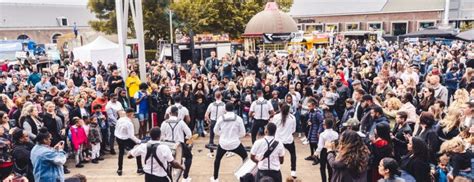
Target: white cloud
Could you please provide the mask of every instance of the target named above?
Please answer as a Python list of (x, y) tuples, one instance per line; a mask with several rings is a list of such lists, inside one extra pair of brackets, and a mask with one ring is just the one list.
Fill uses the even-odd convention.
[(86, 5), (88, 1), (89, 0), (0, 0), (0, 3), (18, 3), (37, 4), (58, 4), (75, 5)]

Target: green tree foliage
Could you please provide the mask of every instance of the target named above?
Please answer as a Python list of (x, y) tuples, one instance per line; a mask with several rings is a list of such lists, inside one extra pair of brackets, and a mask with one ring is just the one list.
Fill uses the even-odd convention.
[[(236, 38), (240, 36), (244, 32), (247, 22), (256, 14), (264, 9), (265, 5), (268, 0), (246, 0), (234, 1), (212, 0), (180, 0), (172, 4), (171, 8), (176, 15), (179, 23), (180, 21), (179, 27), (183, 29), (186, 32), (192, 30), (197, 33), (205, 32), (218, 33), (229, 33), (231, 37)], [(288, 12), (294, 0), (276, 0), (279, 6), (282, 11)]]
[[(208, 32), (215, 33), (229, 33), (231, 37), (236, 38), (240, 36), (244, 31), (247, 23), (255, 14), (263, 10), (267, 1), (272, 1), (270, 0), (180, 0), (171, 4), (171, 9), (173, 10), (174, 18), (173, 26), (180, 28), (186, 32), (192, 30), (196, 33)], [(168, 9), (172, 0), (142, 0), (143, 6), (143, 17), (145, 37), (145, 46), (147, 49), (156, 48), (156, 41), (160, 39), (169, 40), (169, 18)], [(88, 22), (94, 30), (110, 34), (117, 33), (116, 23), (115, 0), (89, 0), (88, 7), (96, 15), (97, 20)], [(282, 11), (288, 11), (294, 0), (276, 0)], [(129, 11), (129, 27), (133, 27), (131, 14)], [(131, 28), (128, 33), (134, 32)]]
[[(156, 48), (156, 41), (161, 38), (165, 40), (169, 39), (169, 21), (167, 9), (170, 4), (170, 0), (142, 0), (144, 29), (145, 47), (148, 48)], [(94, 30), (102, 32), (109, 34), (117, 33), (116, 17), (115, 8), (115, 0), (89, 0), (88, 4), (88, 8), (95, 14), (98, 20), (90, 21), (89, 23)], [(133, 26), (131, 13), (129, 10), (129, 27), (134, 27)], [(131, 33), (135, 30), (132, 28), (128, 31)]]

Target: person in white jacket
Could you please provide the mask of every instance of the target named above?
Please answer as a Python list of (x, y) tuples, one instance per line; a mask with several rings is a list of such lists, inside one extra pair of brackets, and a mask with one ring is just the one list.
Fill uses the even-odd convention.
[(234, 108), (233, 103), (227, 103), (225, 106), (226, 112), (224, 115), (218, 118), (214, 128), (213, 129), (215, 134), (219, 136), (219, 142), (214, 163), (214, 170), (213, 177), (211, 177), (211, 181), (218, 182), (218, 174), (221, 160), (226, 152), (232, 152), (238, 154), (244, 161), (248, 156), (248, 155), (245, 149), (240, 140), (240, 138), (245, 137), (245, 127), (242, 118), (233, 112)]

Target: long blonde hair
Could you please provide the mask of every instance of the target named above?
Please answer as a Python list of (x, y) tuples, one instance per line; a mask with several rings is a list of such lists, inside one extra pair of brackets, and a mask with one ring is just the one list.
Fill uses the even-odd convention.
[[(459, 137), (455, 137), (450, 140), (443, 142), (440, 148), (440, 152), (443, 153), (457, 153), (462, 152), (465, 150), (465, 146), (463, 140)], [(455, 151), (457, 149), (460, 151)]]
[(393, 110), (399, 110), (402, 104), (400, 100), (398, 98), (394, 97), (390, 98), (387, 101), (387, 107), (388, 107)]
[(0, 98), (3, 99), (5, 99), (5, 101), (4, 101), (6, 106), (7, 106), (8, 109), (12, 109), (15, 105), (13, 101), (5, 94), (0, 94)]
[(450, 104), (449, 108), (459, 108), (467, 102), (469, 101), (470, 97), (468, 91), (465, 89), (458, 89), (454, 94), (454, 101)]
[(462, 110), (454, 108), (450, 108), (448, 111), (447, 115), (444, 119), (440, 121), (440, 126), (444, 129), (442, 129), (444, 133), (447, 133), (456, 127), (459, 127), (461, 123)]

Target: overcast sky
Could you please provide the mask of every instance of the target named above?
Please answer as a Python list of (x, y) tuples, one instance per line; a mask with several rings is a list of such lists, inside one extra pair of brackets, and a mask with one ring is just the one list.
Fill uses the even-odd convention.
[(88, 0), (0, 0), (0, 3), (21, 3), (39, 4), (60, 4), (77, 5), (86, 5)]

